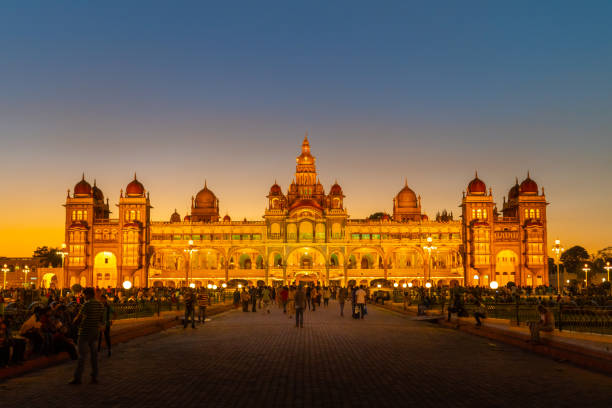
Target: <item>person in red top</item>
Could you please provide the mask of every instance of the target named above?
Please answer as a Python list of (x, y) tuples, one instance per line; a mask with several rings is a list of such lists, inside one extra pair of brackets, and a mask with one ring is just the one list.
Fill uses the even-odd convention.
[(286, 313), (287, 311), (288, 296), (289, 292), (287, 287), (285, 286), (283, 286), (280, 292), (280, 296), (283, 307), (283, 313), (287, 314)]

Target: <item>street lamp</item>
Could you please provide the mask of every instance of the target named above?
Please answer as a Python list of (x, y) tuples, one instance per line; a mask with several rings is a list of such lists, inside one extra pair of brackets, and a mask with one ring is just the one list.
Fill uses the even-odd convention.
[(411, 282), (409, 282), (408, 285), (409, 288), (412, 288), (413, 287), (413, 283)]
[(555, 255), (555, 261), (557, 272), (557, 289), (559, 293), (561, 292), (560, 281), (560, 274), (559, 263), (560, 257), (564, 249), (561, 245), (560, 241), (561, 240), (557, 239), (552, 249)]
[(7, 264), (4, 264), (2, 269), (3, 275), (3, 284), (2, 289), (5, 290), (6, 288), (6, 277), (7, 271), (8, 273), (10, 269), (9, 269)]
[(432, 265), (431, 252), (436, 250), (437, 248), (438, 247), (432, 245), (433, 240), (431, 236), (427, 238), (427, 245), (423, 246), (423, 249), (427, 251), (428, 255), (428, 276), (427, 280), (431, 279), (431, 271)]
[(195, 249), (193, 240), (189, 240), (188, 243), (188, 248), (183, 251), (189, 254), (189, 264), (186, 273), (186, 280), (185, 285), (186, 287), (190, 286), (189, 283), (192, 267), (192, 253), (198, 251), (198, 249)]
[(490, 284), (490, 288), (495, 290), (498, 289), (499, 285), (497, 281), (492, 281)]
[(28, 265), (25, 265), (24, 267), (25, 281), (24, 286), (27, 290), (28, 284), (28, 274), (30, 271), (30, 269)]
[(607, 263), (606, 261), (606, 266), (604, 266), (604, 270), (605, 268), (607, 272), (607, 281), (610, 281), (610, 271), (612, 268), (609, 261)]
[(583, 268), (582, 269), (585, 273), (585, 279), (586, 285), (584, 286), (588, 287), (588, 272), (590, 271), (590, 267), (589, 269), (588, 264), (585, 263)]

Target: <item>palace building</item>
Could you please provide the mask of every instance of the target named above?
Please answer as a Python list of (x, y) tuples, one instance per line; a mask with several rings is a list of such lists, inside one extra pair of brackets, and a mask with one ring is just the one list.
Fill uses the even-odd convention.
[(367, 219), (351, 219), (344, 206), (344, 192), (336, 181), (327, 192), (317, 177), (315, 161), (306, 136), (296, 163), (295, 176), (285, 193), (279, 184), (273, 184), (267, 194), (268, 204), (261, 221), (236, 221), (219, 213), (219, 199), (207, 184), (191, 199), (191, 212), (182, 217), (176, 211), (165, 221), (152, 221), (150, 216), (151, 204), (149, 193), (136, 176), (120, 193), (117, 218), (111, 218), (109, 202), (94, 180), (93, 187), (83, 177), (66, 198), (65, 238), (67, 246), (62, 276), (57, 278), (61, 287), (79, 283), (83, 286), (118, 287), (127, 279), (137, 286), (182, 286), (189, 282), (198, 285), (214, 284), (261, 283), (271, 284), (312, 281), (328, 284), (371, 283), (382, 280), (423, 286), (428, 281), (435, 285), (488, 285), (495, 279), (501, 286), (511, 281), (522, 286), (548, 285), (546, 231), (546, 201), (544, 193), (530, 177), (511, 187), (500, 212), (493, 199), (492, 192), (478, 176), (470, 181), (461, 199), (461, 216), (459, 221), (447, 214), (431, 219), (421, 211), (421, 198), (406, 183), (393, 199), (393, 214), (377, 214)]

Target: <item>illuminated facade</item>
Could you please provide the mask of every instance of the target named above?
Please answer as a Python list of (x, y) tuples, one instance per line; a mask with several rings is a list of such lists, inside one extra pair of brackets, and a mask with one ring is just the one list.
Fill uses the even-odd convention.
[(487, 285), (494, 280), (501, 284), (512, 281), (520, 285), (548, 284), (546, 238), (546, 200), (531, 177), (512, 187), (500, 213), (484, 183), (476, 176), (463, 194), (461, 222), (446, 216), (431, 220), (421, 211), (421, 198), (406, 184), (393, 199), (393, 214), (367, 219), (350, 219), (345, 209), (343, 189), (335, 182), (327, 194), (317, 176), (315, 160), (306, 136), (296, 166), (295, 176), (286, 193), (276, 183), (270, 188), (263, 221), (232, 221), (229, 216), (219, 217), (219, 200), (206, 184), (191, 200), (191, 213), (182, 218), (175, 210), (167, 222), (150, 220), (150, 197), (136, 177), (121, 192), (118, 207), (118, 219), (110, 219), (109, 203), (94, 181), (93, 187), (82, 177), (66, 200), (66, 239), (68, 255), (65, 262), (63, 283), (115, 288), (128, 279), (136, 286), (183, 286), (187, 281), (196, 285), (230, 283), (317, 281), (326, 284), (369, 283), (378, 279), (422, 285), (428, 280), (434, 285)]

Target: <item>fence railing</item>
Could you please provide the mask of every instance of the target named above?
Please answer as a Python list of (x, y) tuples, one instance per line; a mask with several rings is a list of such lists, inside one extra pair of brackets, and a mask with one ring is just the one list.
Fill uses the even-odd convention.
[[(555, 327), (561, 331), (570, 331), (594, 333), (599, 334), (612, 335), (612, 307), (608, 306), (584, 306), (557, 305), (546, 307), (553, 313), (555, 320)], [(529, 321), (537, 321), (541, 319), (535, 305), (515, 303), (498, 303), (496, 304), (485, 304), (487, 317), (503, 319), (508, 319), (513, 324), (520, 325), (524, 325)], [(477, 308), (477, 305), (467, 303), (464, 307), (468, 315), (472, 317)], [(432, 305), (431, 309), (438, 310), (442, 313), (448, 310), (448, 303)]]

